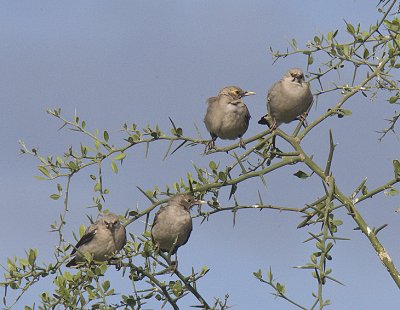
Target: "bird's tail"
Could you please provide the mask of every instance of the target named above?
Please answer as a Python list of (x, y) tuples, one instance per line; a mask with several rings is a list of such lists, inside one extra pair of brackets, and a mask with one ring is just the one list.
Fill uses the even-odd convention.
[(66, 265), (68, 267), (75, 267), (77, 264), (75, 257), (73, 259), (69, 261)]
[(268, 125), (268, 127), (271, 127), (271, 120), (268, 114), (264, 115), (266, 116), (261, 117), (259, 121), (258, 120), (258, 124), (264, 125)]

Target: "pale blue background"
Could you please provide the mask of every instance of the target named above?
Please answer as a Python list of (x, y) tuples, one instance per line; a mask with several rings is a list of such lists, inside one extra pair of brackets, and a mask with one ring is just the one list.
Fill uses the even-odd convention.
[[(140, 127), (158, 124), (166, 131), (170, 126), (168, 115), (189, 135), (195, 135), (194, 122), (205, 137), (209, 136), (201, 122), (206, 108), (205, 100), (225, 85), (234, 84), (258, 94), (245, 99), (253, 117), (246, 138), (263, 130), (256, 122), (265, 111), (265, 95), (268, 88), (289, 68), (295, 66), (306, 68), (306, 58), (297, 56), (278, 61), (273, 67), (269, 47), (285, 50), (293, 36), (301, 47), (315, 35), (345, 28), (344, 20), (367, 27), (378, 18), (374, 1), (337, 1), (164, 1), (1, 1), (0, 6), (0, 37), (1, 173), (0, 262), (5, 265), (7, 257), (24, 255), (24, 250), (34, 246), (40, 250), (39, 261), (50, 262), (57, 237), (49, 232), (49, 226), (62, 210), (62, 201), (49, 200), (48, 196), (55, 192), (55, 183), (35, 181), (37, 162), (33, 158), (18, 155), (18, 140), (22, 139), (45, 155), (62, 153), (68, 145), (89, 141), (82, 136), (67, 130), (57, 131), (61, 124), (45, 113), (46, 108), (61, 107), (65, 116), (72, 119), (75, 108), (80, 118), (86, 120), (88, 129), (107, 129), (116, 145), (123, 144), (119, 130), (124, 122), (137, 123)], [(238, 213), (236, 227), (232, 228), (232, 214), (222, 212), (203, 224), (196, 218), (190, 242), (180, 250), (180, 269), (186, 274), (205, 265), (212, 269), (198, 285), (199, 290), (208, 300), (230, 294), (229, 304), (238, 309), (294, 309), (289, 304), (272, 296), (270, 288), (258, 282), (251, 273), (261, 268), (266, 272), (271, 266), (279, 282), (286, 283), (288, 295), (308, 307), (311, 303), (311, 291), (317, 288), (309, 272), (290, 268), (307, 263), (315, 248), (312, 243), (304, 245), (309, 229), (295, 229), (301, 220), (298, 215), (265, 210), (261, 212), (249, 210)], [(327, 155), (330, 127), (338, 145), (332, 169), (340, 187), (347, 195), (367, 176), (369, 189), (391, 180), (393, 173), (391, 161), (399, 155), (399, 139), (392, 134), (379, 144), (376, 132), (386, 126), (384, 119), (392, 116), (396, 107), (391, 106), (381, 97), (372, 102), (360, 94), (353, 97), (345, 106), (353, 111), (353, 116), (341, 119), (331, 118), (312, 132), (304, 141), (303, 146), (323, 166)], [(400, 302), (398, 289), (379, 261), (368, 241), (360, 232), (351, 230), (356, 226), (342, 210), (337, 216), (346, 222), (337, 235), (351, 238), (351, 242), (339, 242), (332, 253), (333, 276), (347, 285), (327, 284), (324, 295), (333, 301), (332, 309), (394, 309)], [(225, 162), (226, 154), (202, 157), (203, 148), (184, 148), (166, 161), (161, 161), (168, 143), (150, 145), (150, 156), (145, 160), (143, 145), (130, 151), (119, 174), (115, 175), (105, 168), (105, 183), (112, 193), (107, 197), (106, 206), (121, 214), (128, 208), (147, 208), (148, 202), (135, 186), (147, 189), (172, 183), (191, 170), (191, 161), (207, 166), (209, 160)], [(239, 202), (245, 204), (257, 203), (257, 189), (262, 192), (264, 202), (291, 207), (301, 207), (324, 195), (318, 178), (302, 181), (291, 175), (300, 169), (309, 170), (299, 165), (267, 175), (267, 190), (257, 181), (243, 183), (238, 191)], [(399, 215), (393, 211), (399, 207), (399, 197), (390, 198), (381, 194), (358, 207), (370, 226), (390, 225), (379, 236), (395, 263), (399, 262)], [(86, 209), (91, 203), (93, 185), (87, 171), (75, 177), (72, 184), (67, 238), (73, 243), (71, 231), (77, 231), (80, 223), (88, 223), (84, 213), (95, 214), (94, 209)], [(320, 98), (318, 106), (310, 112), (309, 122), (340, 100), (340, 94)], [(36, 285), (15, 308), (38, 301), (38, 292), (52, 289), (49, 280)], [(222, 206), (230, 206), (234, 203), (227, 199), (228, 189), (220, 193)], [(143, 224), (139, 222), (128, 227), (129, 231), (136, 234), (142, 232)], [(116, 288), (127, 295), (132, 289), (122, 281)], [(184, 309), (196, 302), (186, 297), (180, 305)], [(158, 310), (160, 303), (150, 302), (148, 308)], [(295, 124), (281, 126), (284, 131), (292, 130)], [(120, 276), (111, 270), (114, 285)], [(342, 83), (350, 83), (350, 78), (344, 74)], [(342, 30), (342, 38), (349, 40)], [(229, 144), (219, 140), (219, 145)]]

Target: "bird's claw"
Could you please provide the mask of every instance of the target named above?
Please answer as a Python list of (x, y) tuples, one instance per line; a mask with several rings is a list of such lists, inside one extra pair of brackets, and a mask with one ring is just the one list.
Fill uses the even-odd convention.
[(308, 117), (308, 113), (306, 112), (302, 114), (295, 119), (299, 120), (302, 124), (305, 129), (308, 125), (307, 121), (306, 120), (307, 115)]
[(175, 261), (171, 261), (171, 266), (170, 264), (171, 272), (171, 276), (175, 273), (178, 267), (178, 262), (177, 260)]
[(213, 149), (215, 149), (215, 140), (211, 139), (206, 145), (204, 153), (205, 154), (209, 151)]
[(239, 144), (240, 147), (244, 149), (246, 149), (246, 144), (242, 138), (243, 137), (240, 137)]

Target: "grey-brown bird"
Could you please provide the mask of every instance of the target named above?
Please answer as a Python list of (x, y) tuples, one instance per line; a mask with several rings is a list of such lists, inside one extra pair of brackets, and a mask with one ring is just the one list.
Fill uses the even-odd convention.
[(262, 117), (258, 122), (260, 124), (266, 124), (273, 130), (283, 123), (288, 123), (296, 119), (301, 120), (305, 126), (305, 118), (308, 110), (313, 101), (313, 96), (310, 90), (309, 82), (305, 82), (304, 75), (301, 69), (296, 68), (292, 68), (284, 75), (282, 79), (275, 83), (268, 92), (267, 99), (267, 106), (268, 114)]
[(192, 195), (186, 194), (178, 194), (170, 199), (167, 205), (160, 208), (160, 209), (155, 216), (151, 231), (153, 242), (158, 250), (171, 254), (176, 254), (179, 247), (187, 243), (192, 230), (192, 219), (190, 213), (191, 207), (197, 204), (202, 204), (207, 202), (195, 199)]
[(215, 148), (215, 140), (218, 138), (232, 140), (239, 138), (240, 140), (239, 145), (244, 148), (245, 144), (242, 137), (247, 130), (249, 125), (249, 121), (251, 117), (247, 107), (241, 98), (245, 96), (254, 95), (256, 92), (245, 91), (236, 86), (229, 86), (221, 89), (217, 97), (212, 97), (207, 100), (208, 105), (207, 112), (204, 119), (205, 126), (210, 133), (212, 139), (209, 142), (205, 150)]
[(75, 257), (65, 266), (70, 267), (76, 266), (79, 263), (85, 262), (85, 254), (89, 254), (93, 256), (93, 260), (102, 262), (110, 259), (123, 248), (126, 242), (126, 231), (124, 226), (120, 222), (117, 215), (113, 213), (107, 213), (102, 218), (91, 225), (87, 228), (84, 234), (78, 242), (72, 252), (71, 255), (75, 254)]

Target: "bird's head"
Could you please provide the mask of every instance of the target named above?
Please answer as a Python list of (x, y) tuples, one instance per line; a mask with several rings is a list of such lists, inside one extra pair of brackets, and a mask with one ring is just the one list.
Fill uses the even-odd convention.
[(120, 226), (121, 224), (117, 215), (113, 213), (109, 213), (105, 215), (104, 215), (102, 219), (103, 223), (106, 227), (106, 228), (110, 230), (114, 230)]
[(297, 68), (293, 68), (288, 71), (288, 73), (284, 76), (289, 79), (293, 82), (298, 82), (296, 83), (302, 84), (305, 80), (304, 75), (301, 69)]
[(255, 92), (247, 91), (242, 90), (240, 87), (234, 86), (230, 86), (223, 88), (219, 93), (219, 95), (225, 95), (230, 97), (234, 100), (237, 100), (242, 98), (242, 97), (256, 94)]
[(189, 194), (180, 194), (182, 195), (177, 195), (171, 198), (170, 203), (177, 203), (177, 204), (182, 206), (187, 210), (189, 211), (194, 205), (204, 204), (207, 202), (202, 200), (196, 199), (191, 195)]

